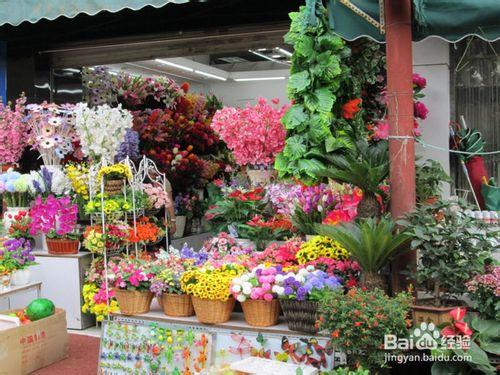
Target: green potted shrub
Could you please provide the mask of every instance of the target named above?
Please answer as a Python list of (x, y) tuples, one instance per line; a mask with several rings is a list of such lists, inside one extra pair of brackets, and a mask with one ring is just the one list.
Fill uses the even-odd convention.
[(422, 164), (416, 164), (416, 199), (418, 203), (425, 203), (432, 204), (441, 196), (441, 182), (451, 182), (450, 178), (446, 173), (440, 163), (434, 160), (428, 159)]
[(369, 370), (371, 374), (376, 373), (381, 368), (386, 366), (385, 353), (398, 354), (395, 350), (387, 351), (380, 349), (384, 343), (384, 336), (390, 334), (399, 337), (407, 337), (408, 333), (406, 318), (410, 308), (412, 297), (409, 293), (405, 292), (398, 294), (393, 298), (388, 297), (381, 289), (370, 291), (352, 287), (346, 294), (341, 290), (337, 290), (327, 293), (321, 301), (319, 308), (319, 331), (326, 330), (329, 334), (334, 345), (347, 354), (348, 365), (352, 367), (360, 365)]
[(415, 279), (418, 289), (431, 297), (427, 298), (420, 298), (413, 307), (415, 324), (424, 321), (440, 324), (450, 319), (448, 313), (454, 308), (463, 304), (460, 300), (461, 296), (467, 292), (466, 282), (483, 270), (485, 260), (490, 257), (493, 249), (495, 233), (484, 229), (484, 223), (464, 214), (465, 204), (441, 200), (431, 205), (421, 205), (413, 213), (409, 214), (406, 221), (407, 229), (412, 234), (411, 249), (418, 251), (419, 261), (415, 270), (409, 270), (410, 276)]
[(372, 218), (368, 219), (359, 219), (352, 223), (344, 223), (338, 226), (322, 225), (317, 227), (318, 233), (327, 236), (336, 241), (350, 253), (352, 258), (360, 264), (362, 270), (361, 277), (361, 284), (370, 289), (378, 288), (385, 289), (386, 285), (384, 277), (379, 273), (382, 268), (403, 251), (406, 250), (405, 243), (409, 241), (410, 235), (403, 230), (398, 230), (393, 220), (388, 217), (383, 217), (379, 219)]

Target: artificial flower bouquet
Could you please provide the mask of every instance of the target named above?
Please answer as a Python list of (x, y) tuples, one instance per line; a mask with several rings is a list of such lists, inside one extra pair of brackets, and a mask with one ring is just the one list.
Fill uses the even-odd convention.
[(80, 200), (85, 201), (89, 200), (90, 195), (89, 192), (89, 185), (88, 181), (89, 177), (89, 169), (85, 163), (75, 164), (77, 163), (67, 163), (65, 169), (66, 175), (70, 181), (73, 191)]
[(3, 248), (0, 252), (0, 256), (1, 256), (5, 259), (12, 259), (15, 265), (13, 270), (22, 270), (32, 265), (36, 264), (34, 255), (32, 253), (32, 247), (30, 241), (24, 238), (12, 238), (3, 242)]
[(165, 230), (158, 225), (158, 220), (154, 219), (156, 218), (141, 217), (137, 219), (135, 229), (131, 226), (129, 229), (128, 242), (132, 244), (137, 244), (140, 246), (144, 246), (154, 244), (161, 240), (165, 235)]
[(314, 235), (316, 232), (314, 225), (322, 223), (329, 211), (333, 210), (338, 202), (338, 195), (333, 191), (329, 185), (325, 184), (318, 184), (320, 185), (306, 186), (302, 186), (295, 194), (296, 205), (293, 211), (292, 220), (293, 225), (302, 233), (306, 235)]
[(201, 323), (214, 324), (229, 321), (235, 302), (231, 295), (230, 290), (231, 281), (246, 270), (243, 266), (236, 264), (225, 264), (218, 268), (208, 265), (185, 272), (181, 278), (181, 286), (183, 291), (192, 296), (193, 304), (197, 318)]
[(77, 229), (77, 225), (78, 209), (76, 204), (71, 203), (70, 197), (55, 198), (52, 194), (45, 198), (38, 196), (35, 200), (32, 206), (29, 214), (31, 219), (30, 230), (30, 235), (44, 234), (47, 238), (47, 246), (50, 254), (73, 254), (78, 253), (80, 234)]
[(164, 207), (169, 207), (172, 203), (167, 192), (165, 190), (159, 183), (154, 184), (150, 184), (146, 183), (147, 184), (143, 184), (143, 192), (146, 194), (147, 198), (146, 208), (150, 210), (159, 210)]
[(32, 182), (32, 177), (28, 174), (21, 174), (15, 171), (9, 171), (6, 173), (0, 174), (0, 192), (8, 207), (27, 207), (32, 199), (32, 193), (30, 189)]
[(163, 309), (164, 313), (169, 316), (190, 316), (194, 315), (194, 308), (191, 301), (191, 296), (185, 293), (182, 289), (181, 282), (181, 278), (184, 273), (194, 267), (195, 260), (191, 259), (181, 258), (179, 255), (165, 252), (165, 256), (159, 258), (153, 262), (152, 268), (154, 276), (151, 282), (150, 291), (154, 293)]
[(264, 251), (260, 252), (254, 254), (257, 262), (266, 264), (270, 264), (281, 265), (284, 270), (290, 269), (294, 267), (298, 266), (296, 255), (300, 249), (303, 243), (301, 239), (296, 237), (291, 239), (287, 241), (283, 244), (272, 243), (268, 245)]
[(105, 231), (104, 235), (102, 225), (87, 226), (87, 227), (83, 235), (83, 242), (82, 244), (86, 249), (95, 254), (102, 255), (107, 251), (109, 256), (114, 255), (121, 251), (128, 243), (129, 231), (130, 229), (128, 225), (121, 223), (112, 224), (108, 223), (105, 226)]
[(127, 185), (126, 182), (131, 181), (133, 177), (132, 172), (129, 166), (121, 163), (118, 163), (113, 165), (108, 166), (104, 166), (99, 169), (97, 176), (97, 186), (101, 186), (101, 183), (103, 183), (103, 190), (108, 196), (112, 196), (120, 194), (125, 190)]
[(16, 101), (14, 109), (11, 108), (10, 103), (6, 105), (0, 102), (0, 164), (16, 164), (21, 157), (24, 150), (28, 143), (29, 135), (29, 128), (27, 124), (24, 120), (25, 114), (25, 108), (26, 98), (23, 93)]
[(276, 280), (277, 276), (283, 274), (281, 266), (271, 266), (259, 265), (250, 271), (239, 276), (233, 279), (231, 283), (231, 293), (236, 300), (241, 302), (244, 315), (246, 322), (252, 326), (262, 327), (275, 325), (277, 324), (280, 311), (280, 307), (275, 290)]
[(312, 239), (302, 244), (300, 250), (296, 253), (296, 257), (299, 264), (305, 264), (308, 262), (313, 261), (319, 258), (328, 258), (336, 260), (344, 260), (348, 259), (349, 255), (348, 251), (337, 242), (325, 236), (314, 236)]
[(120, 308), (120, 312), (125, 315), (134, 315), (148, 312), (150, 307), (153, 296), (149, 289), (151, 285), (151, 281), (154, 276), (150, 269), (150, 264), (143, 260), (131, 257), (126, 257), (122, 259), (112, 260), (108, 263), (108, 270), (107, 274), (108, 282), (114, 290), (117, 301)]
[(133, 195), (130, 189), (126, 189), (126, 195), (114, 195), (110, 196), (106, 193), (103, 194), (99, 193), (87, 201), (85, 205), (85, 212), (88, 214), (101, 214), (103, 211), (109, 221), (114, 218), (121, 218), (126, 213), (134, 209), (134, 202), (133, 197), (135, 200), (135, 209), (140, 210), (146, 208), (147, 204), (147, 195), (141, 191), (135, 191)]
[(75, 145), (79, 144), (78, 136), (74, 128), (73, 105), (68, 104), (60, 105), (45, 102), (41, 104), (31, 104), (27, 106), (27, 113), (26, 120), (31, 130), (31, 136), (30, 143), (33, 149), (39, 152), (44, 164), (48, 166), (60, 165), (64, 158), (75, 151)]
[(316, 325), (318, 305), (319, 301), (330, 291), (342, 287), (337, 277), (330, 275), (323, 271), (315, 269), (312, 265), (305, 268), (301, 268), (296, 272), (289, 272), (284, 275), (278, 275), (273, 290), (278, 296), (283, 311), (288, 324), (289, 329), (309, 333), (316, 333)]
[(296, 198), (300, 192), (302, 188), (301, 186), (293, 183), (274, 183), (266, 186), (266, 198), (270, 203), (274, 212), (287, 218), (291, 218), (294, 213), (296, 201)]
[(277, 215), (267, 218), (262, 215), (256, 215), (242, 227), (246, 236), (247, 236), (255, 242), (257, 250), (263, 250), (268, 242), (272, 240), (284, 240), (293, 236), (295, 229), (291, 223), (290, 219)]
[(30, 229), (29, 224), (30, 226), (31, 220), (29, 214), (29, 210), (24, 211), (20, 211), (16, 214), (6, 213), (11, 221), (10, 226), (8, 230), (8, 237), (18, 239), (23, 238), (29, 241), (33, 241), (33, 236), (29, 233)]
[(49, 166), (43, 166), (37, 171), (30, 171), (31, 180), (30, 189), (34, 195), (39, 195), (46, 198), (49, 195), (53, 195), (57, 197), (62, 196), (66, 196), (70, 194), (72, 187), (71, 181), (66, 174), (64, 170), (59, 167)]

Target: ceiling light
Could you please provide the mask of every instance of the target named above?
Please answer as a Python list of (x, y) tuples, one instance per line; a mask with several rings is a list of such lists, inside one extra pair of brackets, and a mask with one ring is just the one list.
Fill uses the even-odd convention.
[(160, 63), (166, 65), (186, 71), (193, 72), (194, 72), (194, 69), (179, 64), (173, 63), (169, 61), (160, 59), (155, 59), (155, 61)]
[(289, 65), (288, 63), (277, 60), (272, 57), (268, 56), (264, 54), (250, 49), (249, 52), (254, 54), (262, 58), (276, 63), (285, 65)]
[(280, 54), (274, 54), (270, 56), (273, 57), (271, 58), (278, 59), (284, 57)]
[(194, 73), (207, 77), (217, 79), (222, 81), (226, 81), (228, 79), (224, 77), (223, 77), (213, 74), (197, 70), (194, 70)]
[(257, 81), (279, 80), (284, 80), (288, 77), (281, 76), (279, 77), (263, 77), (245, 78), (234, 78), (234, 81), (238, 82)]
[(275, 47), (275, 50), (278, 51), (284, 55), (288, 57), (290, 57), (294, 54), (284, 49), (279, 47)]

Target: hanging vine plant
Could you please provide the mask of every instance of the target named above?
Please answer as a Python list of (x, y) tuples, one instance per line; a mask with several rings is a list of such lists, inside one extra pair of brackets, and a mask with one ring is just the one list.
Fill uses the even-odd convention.
[(321, 171), (325, 169), (330, 157), (334, 152), (352, 147), (353, 142), (344, 129), (332, 126), (335, 118), (342, 111), (342, 106), (337, 99), (345, 89), (350, 73), (346, 61), (350, 55), (350, 50), (341, 38), (332, 33), (329, 28), (326, 10), (319, 0), (310, 1), (298, 12), (290, 13), (291, 27), (284, 40), (295, 48), (292, 58), (291, 73), (287, 87), (288, 95), (293, 104), (281, 120), (287, 130), (286, 148), (276, 158), (275, 166), (281, 177), (293, 177), (306, 182), (314, 182)]

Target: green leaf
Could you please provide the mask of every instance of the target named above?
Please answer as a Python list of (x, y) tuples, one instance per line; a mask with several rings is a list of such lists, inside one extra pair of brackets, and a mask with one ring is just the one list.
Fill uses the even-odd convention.
[(283, 152), (281, 152), (276, 156), (274, 165), (276, 170), (279, 172), (286, 171), (288, 166), (287, 165), (287, 159)]
[(321, 88), (314, 91), (315, 95), (318, 99), (318, 111), (321, 112), (331, 112), (331, 110), (336, 98), (328, 88)]
[(288, 82), (288, 90), (293, 93), (298, 93), (302, 92), (308, 88), (308, 87), (311, 83), (308, 71), (302, 71), (291, 75)]
[(307, 150), (303, 136), (296, 135), (287, 139), (285, 147), (283, 151), (284, 155), (292, 160), (298, 160), (304, 155)]
[(327, 137), (331, 136), (331, 133), (328, 125), (324, 125), (326, 124), (319, 122), (320, 123), (316, 122), (317, 123), (310, 123), (307, 135), (309, 140), (315, 143), (319, 143), (326, 139)]
[(308, 119), (306, 114), (305, 114), (301, 105), (295, 104), (289, 108), (282, 118), (282, 122), (287, 130), (292, 130), (299, 126)]
[(304, 35), (296, 42), (295, 47), (295, 52), (301, 56), (306, 57), (307, 57), (311, 56), (314, 52), (314, 41), (312, 37)]
[(298, 167), (299, 171), (313, 178), (315, 178), (319, 172), (325, 169), (326, 168), (324, 164), (318, 160), (313, 158), (314, 159), (302, 159), (298, 161)]
[(325, 143), (326, 151), (329, 153), (344, 148), (348, 148), (348, 144), (345, 140), (344, 138), (338, 138), (331, 136), (326, 139)]
[(342, 49), (344, 46), (344, 41), (339, 37), (333, 34), (329, 33), (328, 33), (317, 38), (318, 43), (321, 48), (325, 50), (337, 51), (338, 50)]
[(311, 112), (315, 112), (317, 109), (319, 105), (319, 98), (313, 93), (306, 93), (304, 97), (304, 104), (307, 110)]

